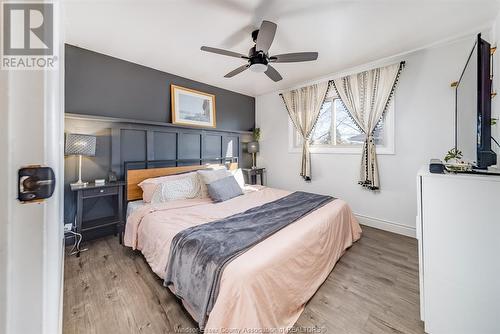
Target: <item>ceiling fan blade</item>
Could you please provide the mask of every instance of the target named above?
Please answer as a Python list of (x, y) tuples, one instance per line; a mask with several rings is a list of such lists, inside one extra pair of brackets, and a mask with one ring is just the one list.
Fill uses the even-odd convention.
[(248, 57), (244, 55), (239, 53), (212, 47), (203, 46), (200, 48), (202, 51), (214, 53), (227, 56), (239, 58), (248, 59)]
[(275, 82), (279, 81), (283, 79), (282, 77), (276, 69), (270, 65), (268, 65), (268, 67), (266, 71), (265, 72), (266, 75)]
[(230, 78), (246, 70), (249, 66), (248, 64), (245, 64), (228, 73), (223, 77), (228, 78)]
[(280, 63), (300, 62), (317, 60), (318, 56), (318, 52), (300, 52), (296, 53), (290, 53), (271, 56), (269, 59), (271, 62)]
[(246, 40), (250, 36), (251, 36), (252, 31), (256, 29), (253, 25), (248, 25), (246, 26), (241, 28), (230, 35), (224, 39), (221, 43), (222, 46), (226, 47), (231, 48)]
[(264, 20), (261, 25), (257, 36), (256, 47), (256, 51), (262, 51), (267, 54), (272, 43), (276, 32), (277, 26), (275, 23), (268, 21)]

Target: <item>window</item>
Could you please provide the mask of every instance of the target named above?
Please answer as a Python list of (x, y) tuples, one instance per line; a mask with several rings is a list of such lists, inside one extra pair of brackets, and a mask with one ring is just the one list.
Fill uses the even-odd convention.
[[(319, 114), (317, 122), (311, 135), (310, 143), (311, 153), (361, 153), (362, 146), (366, 135), (360, 130), (343, 105), (339, 98), (330, 98), (325, 101)], [(392, 103), (384, 117), (379, 123), (374, 133), (374, 136), (377, 148), (377, 153), (382, 154), (393, 154), (393, 110)], [(290, 151), (295, 152), (300, 152), (302, 143), (302, 139), (295, 130), (290, 121)]]

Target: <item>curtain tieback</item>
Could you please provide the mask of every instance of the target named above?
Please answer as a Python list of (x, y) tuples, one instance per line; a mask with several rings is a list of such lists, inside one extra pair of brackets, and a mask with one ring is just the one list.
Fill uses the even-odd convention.
[(304, 138), (303, 141), (303, 148), (309, 148), (310, 144), (309, 146), (309, 139)]
[(375, 154), (375, 145), (376, 147), (374, 135), (372, 134), (368, 135), (367, 135), (365, 140), (363, 153), (364, 153), (366, 157), (367, 159), (369, 155)]

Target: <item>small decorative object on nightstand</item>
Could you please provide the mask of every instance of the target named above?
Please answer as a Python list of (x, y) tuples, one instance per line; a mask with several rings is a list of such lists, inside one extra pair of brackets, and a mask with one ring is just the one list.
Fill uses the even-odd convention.
[(109, 171), (108, 176), (108, 181), (110, 182), (114, 182), (118, 181), (118, 179), (116, 173), (113, 171)]
[(94, 183), (95, 183), (96, 186), (101, 186), (105, 185), (105, 179), (95, 179)]
[(257, 176), (261, 177), (260, 178), (260, 184), (264, 186), (264, 176), (265, 168), (253, 167), (251, 168), (242, 168), (243, 173), (246, 175), (246, 178), (251, 185), (256, 185), (257, 183)]
[[(97, 185), (94, 183), (90, 183), (85, 186), (71, 185), (71, 190), (77, 192), (77, 208), (76, 217), (75, 232), (80, 234), (89, 231), (110, 226), (115, 226), (120, 239), (120, 244), (122, 241), (122, 234), (124, 226), (123, 197), (125, 182), (123, 181), (116, 181), (118, 182), (106, 183), (102, 185)], [(105, 197), (108, 196), (116, 196), (116, 201), (115, 216), (83, 221), (83, 209), (85, 200)]]

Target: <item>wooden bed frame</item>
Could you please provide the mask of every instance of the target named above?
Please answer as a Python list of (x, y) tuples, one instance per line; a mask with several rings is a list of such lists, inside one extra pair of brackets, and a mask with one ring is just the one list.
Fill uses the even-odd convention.
[[(126, 202), (130, 201), (142, 199), (142, 190), (139, 184), (146, 179), (151, 178), (185, 173), (187, 172), (210, 168), (216, 166), (225, 165), (230, 170), (234, 170), (238, 168), (238, 162), (233, 162), (235, 159), (231, 159), (227, 164), (201, 164), (184, 166), (168, 167), (133, 169), (125, 168), (126, 192)], [(150, 161), (146, 162), (143, 162), (146, 166), (150, 163), (155, 163), (155, 161)], [(142, 162), (132, 162), (134, 165)]]

